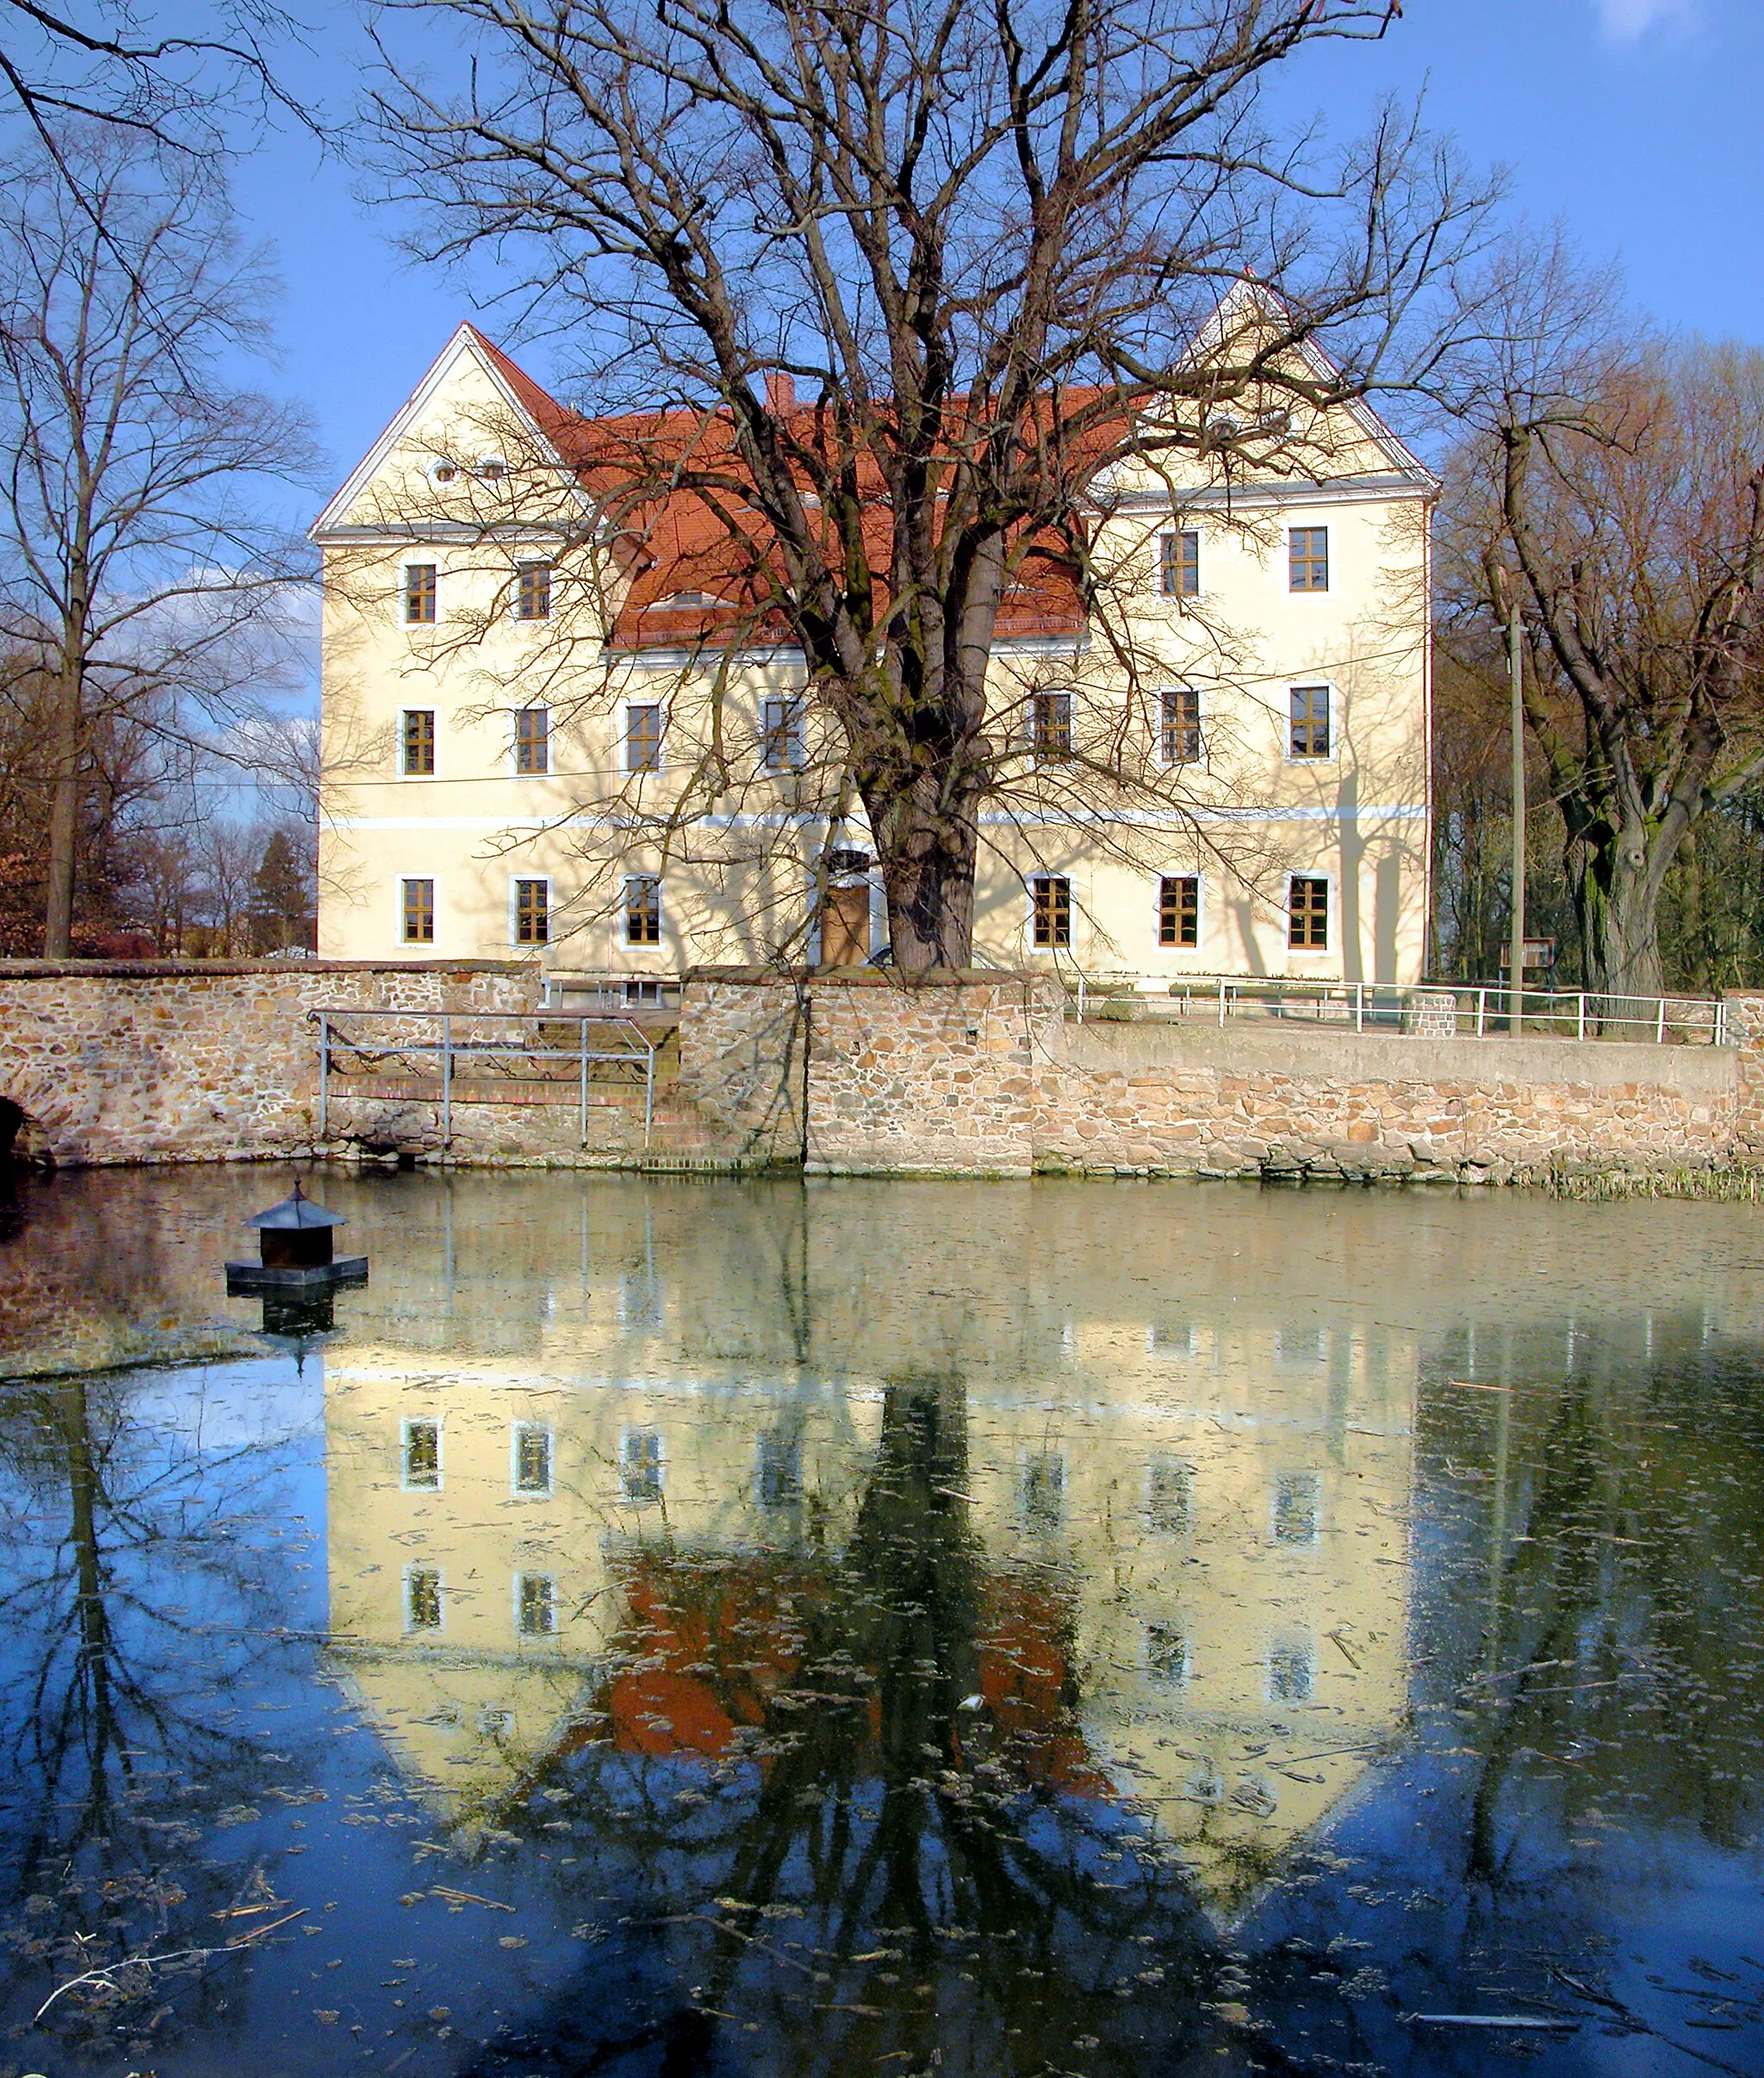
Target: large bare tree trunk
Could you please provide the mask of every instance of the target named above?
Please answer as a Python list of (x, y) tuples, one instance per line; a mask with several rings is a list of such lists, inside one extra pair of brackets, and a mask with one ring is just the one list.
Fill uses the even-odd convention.
[(1590, 983), (1600, 993), (1612, 997), (1661, 996), (1665, 988), (1660, 945), (1658, 909), (1664, 874), (1677, 848), (1676, 841), (1667, 849), (1659, 833), (1624, 828), (1602, 843), (1588, 845), (1575, 890)]
[(65, 958), (71, 952), (82, 777), (81, 674), (77, 663), (64, 663), (57, 682), (49, 753), (52, 792), (48, 833), (44, 950), (47, 958)]
[(966, 968), (972, 962), (977, 831), (975, 803), (944, 803), (941, 775), (933, 770), (873, 817), (888, 912), (892, 964), (903, 971)]

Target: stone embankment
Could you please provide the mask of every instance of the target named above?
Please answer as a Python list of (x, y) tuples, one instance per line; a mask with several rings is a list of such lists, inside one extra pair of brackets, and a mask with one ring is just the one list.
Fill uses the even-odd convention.
[(515, 963), (0, 963), (0, 1102), (16, 1107), (19, 1152), (65, 1164), (357, 1154), (465, 1163), (694, 1169), (801, 1166), (811, 1173), (1201, 1175), (1503, 1182), (1552, 1167), (1668, 1169), (1764, 1159), (1764, 996), (1730, 999), (1730, 1046), (1353, 1033), (1295, 1023), (1072, 1022), (1064, 989), (1046, 975), (942, 974), (910, 981), (873, 972), (785, 975), (755, 970), (704, 970), (687, 978), (674, 1035), (649, 1020), (660, 1047), (655, 1113), (645, 1132), (640, 1083), (597, 1068), (585, 1118), (577, 1075), (560, 1064), (552, 1080), (457, 1081), (445, 1127), (433, 1068), (389, 1059), (354, 1079), (332, 1076), (320, 1128), (316, 1010), (450, 1013), (457, 1020), (538, 1009), (537, 969)]

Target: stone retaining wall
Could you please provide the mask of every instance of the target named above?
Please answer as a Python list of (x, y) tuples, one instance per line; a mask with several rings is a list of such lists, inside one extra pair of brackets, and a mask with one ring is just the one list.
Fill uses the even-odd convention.
[(0, 963), (0, 1098), (22, 1110), (20, 1151), (62, 1163), (242, 1159), (376, 1149), (467, 1163), (806, 1167), (811, 1172), (1021, 1175), (1035, 1171), (1505, 1180), (1550, 1165), (1669, 1167), (1764, 1159), (1764, 996), (1729, 999), (1735, 1047), (1357, 1033), (1290, 1024), (1070, 1021), (1064, 991), (1050, 977), (984, 972), (904, 978), (874, 972), (785, 976), (753, 970), (700, 970), (683, 988), (677, 1089), (662, 1091), (650, 1146), (644, 1147), (640, 1109), (610, 1095), (593, 1110), (586, 1146), (577, 1102), (454, 1103), (452, 1141), (444, 1146), (433, 1094), (414, 1081), (408, 1096), (339, 1095), (320, 1144), (314, 1009), (320, 1007), (486, 1013), (534, 1009), (537, 970), (512, 963)]

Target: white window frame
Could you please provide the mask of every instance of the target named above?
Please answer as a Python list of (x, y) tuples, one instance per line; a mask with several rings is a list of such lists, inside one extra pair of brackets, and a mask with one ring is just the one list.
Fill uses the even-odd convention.
[[(556, 1635), (558, 1601), (556, 1574), (551, 1572), (517, 1570), (511, 1576), (512, 1624), (516, 1641), (551, 1639)], [(529, 1632), (522, 1624), (522, 1592), (525, 1583), (529, 1580), (544, 1580), (550, 1587), (545, 1604), (550, 1620), (546, 1628)]]
[[(553, 743), (552, 710), (548, 702), (528, 703), (508, 710), (507, 747), (507, 766), (509, 776), (525, 781), (553, 776)], [(545, 729), (546, 764), (542, 772), (522, 772), (519, 767), (519, 718), (522, 714), (541, 712), (546, 716)], [(536, 875), (523, 875), (526, 879), (539, 877)]]
[[(519, 1420), (511, 1424), (510, 1445), (510, 1491), (512, 1498), (523, 1501), (548, 1499), (554, 1496), (556, 1485), (556, 1434), (554, 1425), (545, 1422)], [(521, 1438), (527, 1434), (541, 1434), (546, 1438), (546, 1485), (542, 1488), (525, 1488), (519, 1485)]]
[[(440, 1416), (432, 1417), (407, 1417), (401, 1421), (400, 1434), (400, 1482), (401, 1492), (426, 1494), (441, 1492), (444, 1486), (444, 1423)], [(416, 1425), (433, 1428), (436, 1437), (436, 1478), (433, 1484), (413, 1485), (408, 1477), (410, 1430)]]
[[(1209, 762), (1209, 740), (1211, 705), (1207, 689), (1189, 684), (1171, 684), (1157, 687), (1157, 765), (1161, 770), (1206, 769)], [(1196, 701), (1201, 736), (1199, 758), (1194, 760), (1169, 759), (1165, 756), (1164, 699), (1169, 695), (1182, 692), (1193, 693)]]
[[(1342, 707), (1338, 685), (1333, 679), (1320, 675), (1292, 679), (1285, 683), (1282, 723), (1283, 763), (1301, 768), (1333, 766), (1340, 763)], [(1292, 749), (1291, 696), (1296, 690), (1320, 687), (1326, 692), (1328, 705), (1329, 752), (1323, 757), (1295, 755)]]
[[(398, 712), (398, 732), (395, 758), (395, 769), (399, 780), (419, 783), (433, 782), (439, 777), (440, 756), (440, 711), (438, 708), (412, 709), (401, 707)], [(434, 720), (434, 749), (436, 771), (429, 773), (412, 772), (406, 768), (406, 721), (413, 713), (430, 713)], [(412, 875), (404, 878), (424, 878), (428, 876)]]
[[(1152, 930), (1154, 952), (1159, 958), (1202, 958), (1208, 944), (1209, 920), (1208, 878), (1199, 867), (1178, 865), (1161, 867), (1153, 881), (1158, 896), (1152, 904)], [(1196, 884), (1196, 942), (1193, 946), (1163, 945), (1159, 934), (1161, 927), (1162, 882), (1166, 878), (1195, 880)]]
[[(403, 957), (429, 957), (439, 944), (442, 934), (442, 878), (438, 872), (401, 873), (397, 879), (399, 899), (397, 909), (398, 941)], [(409, 940), (404, 937), (405, 889), (407, 882), (428, 880), (432, 890), (435, 936), (430, 940)]]
[[(401, 1633), (406, 1636), (440, 1635), (445, 1632), (446, 1591), (444, 1570), (438, 1564), (416, 1560), (405, 1566), (401, 1580)], [(413, 1577), (419, 1573), (432, 1573), (436, 1579), (438, 1622), (433, 1626), (419, 1626), (412, 1622), (411, 1586)]]
[[(657, 698), (645, 699), (628, 698), (620, 704), (621, 732), (619, 745), (619, 766), (625, 776), (659, 776), (666, 771), (668, 760), (667, 743), (669, 717), (666, 701)], [(631, 713), (639, 708), (657, 710), (659, 716), (656, 764), (651, 767), (637, 767), (630, 765), (631, 734)]]
[[(1339, 945), (1339, 893), (1337, 873), (1326, 868), (1310, 868), (1289, 865), (1284, 875), (1287, 890), (1280, 918), (1286, 957), (1306, 961), (1331, 960), (1342, 957)], [(1327, 888), (1326, 927), (1329, 942), (1322, 947), (1293, 946), (1290, 941), (1290, 880), (1300, 878), (1325, 880)]]
[[(530, 954), (542, 952), (554, 943), (555, 891), (552, 877), (546, 873), (525, 872), (510, 875), (507, 893), (507, 942), (515, 951)], [(536, 881), (543, 882), (545, 887), (547, 934), (545, 939), (537, 945), (523, 941), (519, 938), (519, 884)]]

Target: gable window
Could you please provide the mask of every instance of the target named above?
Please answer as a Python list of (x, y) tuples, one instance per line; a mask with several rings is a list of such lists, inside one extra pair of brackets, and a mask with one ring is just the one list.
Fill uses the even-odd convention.
[(1064, 876), (1035, 876), (1031, 882), (1033, 909), (1033, 941), (1037, 947), (1062, 947), (1071, 946), (1071, 881)]
[(541, 946), (549, 943), (550, 880), (543, 878), (519, 878), (514, 883), (514, 940), (515, 944)]
[(514, 740), (516, 773), (528, 775), (548, 773), (550, 767), (550, 723), (549, 708), (531, 707), (516, 710)]
[(553, 1483), (552, 1467), (553, 1439), (551, 1429), (542, 1424), (523, 1423), (513, 1425), (512, 1446), (512, 1490), (519, 1494), (538, 1496), (550, 1495)]
[(1294, 592), (1326, 592), (1329, 588), (1329, 531), (1326, 526), (1297, 527), (1289, 530), (1289, 588)]
[(620, 1438), (619, 1467), (621, 1492), (625, 1500), (643, 1504), (661, 1499), (663, 1486), (663, 1466), (661, 1433), (653, 1428), (624, 1430)]
[(1191, 876), (1164, 877), (1159, 881), (1158, 934), (1160, 945), (1166, 947), (1196, 947), (1199, 941), (1200, 884), (1198, 878)]
[(761, 745), (764, 770), (774, 773), (801, 769), (805, 759), (804, 705), (800, 696), (766, 698), (761, 704)]
[(1033, 747), (1037, 759), (1051, 762), (1062, 761), (1071, 757), (1072, 750), (1072, 699), (1070, 692), (1051, 692), (1034, 695), (1032, 708)]
[(1326, 685), (1292, 686), (1289, 695), (1289, 756), (1296, 760), (1327, 760), (1331, 755), (1330, 688)]
[(406, 1489), (415, 1491), (438, 1491), (441, 1486), (440, 1437), (438, 1423), (433, 1420), (414, 1419), (404, 1422), (402, 1434), (402, 1482)]
[(432, 943), (435, 936), (435, 884), (433, 878), (407, 878), (401, 882), (402, 903), (401, 906), (402, 937), (406, 943)]
[(438, 579), (437, 566), (432, 563), (407, 565), (404, 573), (404, 616), (407, 624), (431, 624), (437, 620)]
[(1289, 878), (1289, 944), (1292, 949), (1318, 951), (1328, 949), (1329, 883), (1325, 877), (1294, 876)]
[(551, 564), (547, 561), (523, 561), (517, 565), (516, 617), (523, 621), (543, 620), (550, 617), (551, 608)]
[(1202, 754), (1200, 692), (1193, 689), (1171, 689), (1162, 694), (1162, 754), (1164, 763), (1170, 765), (1200, 761)]
[(661, 881), (659, 875), (640, 875), (629, 877), (624, 883), (625, 941), (631, 945), (657, 946), (662, 942)]
[(413, 1567), (406, 1574), (404, 1624), (407, 1632), (438, 1630), (442, 1624), (442, 1582), (439, 1570), (431, 1567)]
[(518, 1633), (524, 1637), (552, 1635), (556, 1628), (556, 1595), (554, 1577), (549, 1574), (522, 1573), (516, 1576), (516, 1611)]
[(401, 770), (406, 776), (432, 776), (435, 772), (436, 732), (434, 710), (404, 710), (402, 720), (401, 740)]
[(1193, 1468), (1185, 1462), (1169, 1457), (1155, 1457), (1149, 1463), (1147, 1477), (1146, 1519), (1152, 1531), (1166, 1535), (1186, 1535), (1192, 1529)]
[(1183, 530), (1165, 533), (1159, 537), (1159, 590), (1165, 597), (1195, 597), (1200, 593), (1200, 535), (1197, 530)]
[(659, 704), (630, 705), (626, 710), (626, 770), (632, 772), (659, 772), (662, 768), (662, 710)]

